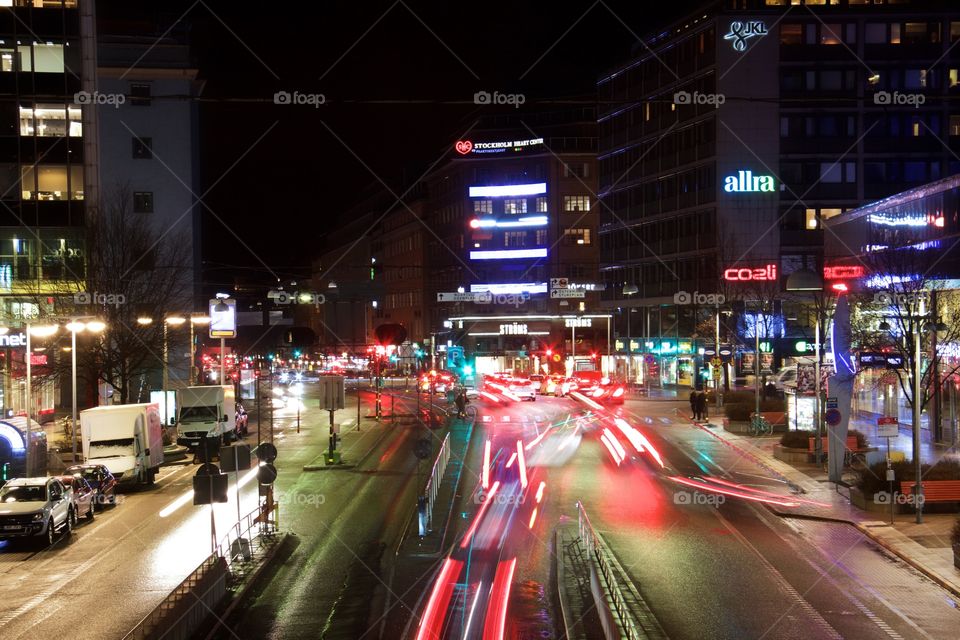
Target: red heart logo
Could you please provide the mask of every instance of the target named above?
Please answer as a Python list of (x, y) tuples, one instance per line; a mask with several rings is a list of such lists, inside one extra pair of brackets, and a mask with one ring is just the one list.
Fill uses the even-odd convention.
[(471, 151), (473, 147), (473, 143), (467, 139), (463, 141), (458, 141), (455, 146), (456, 151), (462, 155), (466, 155)]

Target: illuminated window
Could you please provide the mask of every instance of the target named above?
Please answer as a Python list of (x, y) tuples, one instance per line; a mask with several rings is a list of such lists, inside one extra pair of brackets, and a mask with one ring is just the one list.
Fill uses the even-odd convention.
[(780, 41), (782, 45), (797, 45), (802, 44), (802, 25), (797, 23), (793, 24), (781, 24), (780, 31)]
[(56, 201), (61, 200), (82, 200), (84, 196), (83, 175), (82, 166), (72, 166), (68, 169), (65, 165), (38, 165), (36, 166), (26, 166), (22, 168), (21, 184), (22, 196), (24, 200)]
[(805, 209), (805, 229), (816, 229), (818, 225), (817, 220), (817, 213), (816, 209)]
[(507, 247), (518, 247), (517, 248), (526, 246), (527, 242), (527, 231), (508, 231), (504, 233), (504, 246)]
[(842, 38), (841, 39), (842, 25), (835, 23), (826, 23), (821, 26), (821, 31), (820, 44), (825, 45), (837, 45), (841, 44)]
[(548, 203), (546, 197), (538, 197), (536, 200), (536, 212), (540, 213), (544, 213), (548, 212)]
[(46, 104), (40, 103), (33, 108), (20, 106), (20, 134), (24, 136), (53, 137), (64, 137), (68, 135), (72, 137), (78, 137), (82, 136), (81, 112), (79, 107), (67, 107), (57, 104)]
[(480, 213), (493, 214), (493, 200), (477, 200), (473, 202), (474, 210), (476, 213)]
[(564, 212), (585, 212), (590, 210), (590, 196), (582, 195), (578, 195), (574, 196), (564, 196)]
[(960, 22), (950, 22), (950, 41), (952, 42), (960, 40)]
[(21, 71), (33, 71), (39, 73), (63, 73), (65, 68), (64, 61), (63, 44), (34, 43), (33, 45), (18, 45), (17, 50)]
[(547, 229), (540, 229), (535, 231), (535, 245), (545, 245), (547, 242)]
[(890, 31), (889, 44), (901, 44), (901, 31), (899, 23), (895, 23), (890, 25)]
[(504, 199), (504, 214), (516, 214), (527, 213), (527, 199)]
[(950, 115), (949, 126), (949, 136), (960, 136), (960, 115)]
[(837, 208), (824, 208), (820, 210), (820, 215), (821, 219), (826, 220), (841, 214), (843, 209)]
[(590, 229), (586, 228), (570, 228), (564, 230), (564, 244), (569, 245), (587, 245), (591, 244)]

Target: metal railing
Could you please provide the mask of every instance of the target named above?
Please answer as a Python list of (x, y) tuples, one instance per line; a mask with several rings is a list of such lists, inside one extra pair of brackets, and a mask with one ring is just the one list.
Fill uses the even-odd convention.
[[(249, 562), (254, 552), (254, 543), (262, 536), (271, 536), (279, 530), (279, 503), (274, 503), (272, 509), (266, 513), (261, 505), (244, 516), (230, 528), (217, 547), (216, 555), (226, 560), (229, 565), (239, 559)], [(263, 521), (257, 521), (262, 514), (271, 514), (273, 518), (267, 518)], [(256, 528), (260, 529), (253, 536), (249, 535)]]
[(440, 450), (432, 468), (430, 477), (427, 482), (422, 497), (425, 504), (425, 524), (427, 532), (432, 530), (433, 522), (433, 511), (441, 480), (450, 458), (450, 436), (447, 432), (441, 445)]
[(152, 611), (146, 616), (128, 633), (124, 636), (123, 640), (148, 640), (160, 636), (160, 631), (168, 639), (188, 638), (226, 593), (225, 580), (227, 569), (223, 558), (213, 554), (188, 576)]
[[(590, 562), (591, 582), (596, 584), (601, 576), (605, 587), (601, 593), (594, 593), (594, 598), (605, 598), (605, 602), (596, 602), (606, 638), (626, 638), (630, 640), (643, 640), (648, 637), (635, 623), (624, 596), (625, 585), (620, 585), (608, 550), (590, 522), (582, 503), (578, 500), (577, 504), (580, 539), (589, 555), (596, 562)], [(611, 620), (611, 613), (616, 616), (616, 621)], [(595, 575), (598, 568), (600, 576)], [(615, 624), (619, 629), (614, 629)]]

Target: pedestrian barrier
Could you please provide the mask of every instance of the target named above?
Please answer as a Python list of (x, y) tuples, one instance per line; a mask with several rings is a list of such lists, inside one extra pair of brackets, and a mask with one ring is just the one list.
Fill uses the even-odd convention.
[(432, 468), (430, 477), (427, 482), (424, 492), (419, 501), (420, 515), (420, 535), (424, 535), (433, 529), (433, 511), (440, 484), (450, 458), (450, 436), (447, 432), (441, 445), (440, 450)]
[[(616, 560), (590, 522), (582, 503), (577, 501), (579, 535), (588, 555), (593, 561), (589, 563), (591, 584), (605, 638), (609, 639), (643, 640), (666, 637), (659, 625), (633, 586), (622, 573)], [(638, 616), (646, 620), (646, 624), (642, 624)]]

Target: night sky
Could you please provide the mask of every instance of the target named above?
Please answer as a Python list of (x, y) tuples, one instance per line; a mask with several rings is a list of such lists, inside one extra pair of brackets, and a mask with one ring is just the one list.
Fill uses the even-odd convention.
[[(393, 189), (420, 176), (485, 109), (473, 104), (473, 94), (479, 90), (523, 93), (530, 108), (540, 99), (592, 98), (598, 74), (629, 56), (637, 35), (644, 35), (703, 2), (518, 3), (514, 2), (417, 3), (391, 2), (295, 2), (262, 4), (260, 11), (245, 3), (163, 2), (162, 9), (134, 2), (99, 12), (120, 11), (149, 16), (156, 25), (168, 25), (179, 18), (190, 24), (196, 62), (206, 83), (201, 110), (201, 190), (210, 209), (203, 209), (205, 259), (208, 286), (226, 285), (234, 274), (264, 275), (264, 262), (283, 278), (321, 251), (323, 234), (378, 176)], [(324, 94), (327, 102), (321, 106), (272, 104), (275, 91)]]

